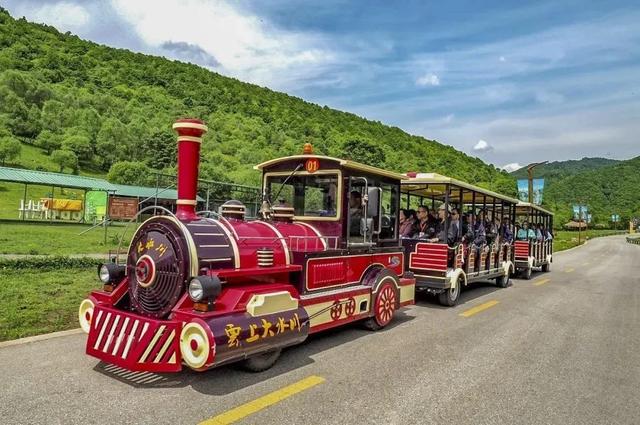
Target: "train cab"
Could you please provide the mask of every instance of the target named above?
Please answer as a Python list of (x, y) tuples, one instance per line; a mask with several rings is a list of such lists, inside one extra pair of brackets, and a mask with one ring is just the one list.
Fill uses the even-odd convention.
[(514, 261), (517, 274), (526, 279), (530, 279), (534, 268), (539, 268), (544, 272), (549, 272), (553, 258), (553, 213), (535, 204), (524, 202), (519, 202), (516, 206), (516, 218), (518, 226), (516, 233), (516, 240), (514, 243)]
[[(409, 179), (402, 181), (401, 189), (402, 203), (407, 208), (422, 212), (422, 224), (418, 224), (412, 233), (402, 239), (409, 271), (416, 277), (416, 291), (423, 291), (437, 295), (441, 305), (454, 306), (459, 299), (461, 288), (477, 281), (494, 280), (499, 287), (507, 287), (515, 267), (512, 260), (513, 220), (517, 200), (446, 176), (434, 173), (408, 173)], [(437, 212), (439, 217), (429, 217), (428, 213)]]

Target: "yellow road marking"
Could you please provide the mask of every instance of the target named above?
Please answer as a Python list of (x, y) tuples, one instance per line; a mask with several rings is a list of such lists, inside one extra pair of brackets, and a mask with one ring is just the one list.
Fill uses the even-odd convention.
[(492, 300), (467, 310), (460, 314), (460, 316), (467, 317), (469, 317), (483, 311), (496, 305), (500, 302), (496, 300)]
[(202, 422), (198, 425), (220, 425), (233, 423), (296, 394), (322, 383), (326, 380), (322, 377), (313, 375), (259, 398), (239, 406)]
[(570, 273), (574, 271), (574, 268), (570, 268), (565, 270), (566, 273)]
[(585, 266), (588, 266), (590, 263), (588, 260), (587, 262), (585, 262), (581, 265)]
[(543, 285), (549, 282), (551, 280), (547, 278), (546, 279), (542, 279), (534, 282), (534, 286), (538, 286)]

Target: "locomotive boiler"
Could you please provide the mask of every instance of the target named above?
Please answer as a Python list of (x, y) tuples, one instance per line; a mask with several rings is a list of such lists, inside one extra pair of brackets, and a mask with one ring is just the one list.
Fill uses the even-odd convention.
[(244, 205), (236, 200), (225, 203), (218, 214), (208, 216), (196, 214), (198, 167), (202, 138), (207, 128), (201, 120), (181, 119), (172, 126), (178, 135), (178, 196), (176, 214), (164, 210), (142, 223), (133, 235), (124, 264), (108, 263), (98, 269), (104, 288), (92, 292), (81, 304), (79, 311), (80, 326), (88, 333), (86, 353), (103, 361), (134, 371), (177, 372), (184, 366), (200, 371), (231, 362), (243, 361), (246, 368), (253, 371), (265, 370), (275, 362), (283, 348), (304, 341), (310, 333), (360, 320), (369, 330), (387, 326), (398, 307), (413, 303), (415, 279), (404, 271), (404, 258), (398, 235), (399, 183), (404, 176), (350, 161), (313, 154), (311, 146), (306, 146), (304, 154), (272, 160), (255, 167), (263, 172), (264, 201), (259, 220), (246, 220)]

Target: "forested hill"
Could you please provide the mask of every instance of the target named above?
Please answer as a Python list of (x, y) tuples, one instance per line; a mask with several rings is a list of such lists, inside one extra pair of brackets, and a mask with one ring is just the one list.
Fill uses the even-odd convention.
[[(618, 214), (625, 220), (631, 217), (640, 217), (640, 156), (626, 161), (614, 161), (612, 165), (591, 168), (581, 172), (570, 173), (565, 177), (547, 177), (543, 203), (556, 212), (559, 222), (564, 223), (570, 219), (572, 205), (582, 203), (588, 206), (596, 223), (608, 224), (611, 214)], [(536, 167), (536, 177), (539, 171)]]
[(145, 166), (122, 165), (109, 176), (119, 182), (127, 175), (127, 183), (143, 183), (147, 175), (144, 167), (163, 169), (175, 166), (175, 137), (170, 126), (176, 118), (186, 116), (204, 118), (210, 129), (203, 144), (203, 162), (200, 174), (206, 178), (256, 184), (260, 180), (252, 165), (270, 158), (299, 153), (305, 142), (312, 142), (317, 153), (348, 157), (363, 162), (398, 171), (431, 171), (443, 173), (509, 194), (515, 194), (514, 180), (510, 175), (452, 148), (358, 116), (309, 103), (301, 99), (216, 74), (198, 66), (99, 45), (83, 40), (69, 33), (63, 34), (52, 27), (14, 19), (4, 9), (0, 12), (0, 141), (15, 138), (54, 153), (52, 157), (61, 167), (74, 168), (74, 157), (84, 166), (107, 170), (118, 161), (134, 161)]
[[(617, 160), (602, 158), (588, 158), (586, 157), (579, 160), (557, 161), (546, 164), (536, 167), (534, 173), (537, 178), (543, 177), (551, 179), (555, 179), (567, 177), (581, 172), (593, 170), (598, 168), (610, 166), (622, 162)], [(516, 179), (526, 179), (528, 174), (525, 166), (511, 173)]]

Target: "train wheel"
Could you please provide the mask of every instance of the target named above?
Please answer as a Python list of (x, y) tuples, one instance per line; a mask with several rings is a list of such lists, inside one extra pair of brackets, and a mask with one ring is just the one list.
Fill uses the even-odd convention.
[(501, 288), (506, 288), (510, 283), (510, 274), (508, 271), (505, 275), (499, 276), (496, 280), (496, 285)]
[(526, 280), (530, 280), (532, 275), (532, 267), (528, 267), (524, 272), (524, 277)]
[(461, 287), (463, 283), (463, 278), (460, 276), (458, 279), (457, 283), (454, 288), (450, 288), (439, 294), (438, 299), (441, 305), (450, 307), (456, 305), (460, 295), (462, 289)]
[(550, 270), (550, 263), (547, 263), (543, 265), (542, 266), (541, 268), (542, 272), (549, 272)]
[(252, 372), (261, 372), (270, 368), (274, 365), (280, 356), (282, 349), (278, 349), (253, 356), (247, 359), (242, 362), (242, 367), (246, 370)]
[(373, 306), (374, 312), (374, 316), (369, 318), (363, 322), (365, 328), (372, 330), (378, 330), (386, 326), (391, 321), (397, 305), (397, 297), (394, 284), (390, 282), (388, 282), (381, 285), (379, 289)]

